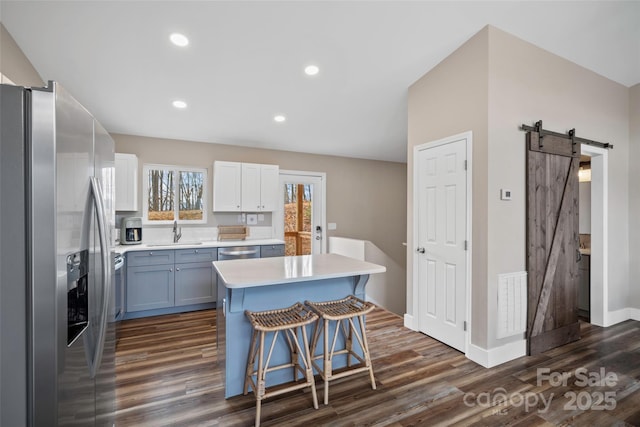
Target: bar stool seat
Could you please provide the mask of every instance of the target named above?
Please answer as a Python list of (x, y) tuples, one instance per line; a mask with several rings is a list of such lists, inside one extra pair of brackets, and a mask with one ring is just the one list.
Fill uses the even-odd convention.
[[(250, 385), (256, 397), (256, 427), (260, 425), (261, 403), (263, 399), (307, 387), (311, 388), (314, 408), (318, 409), (317, 397), (306, 328), (307, 325), (316, 321), (319, 317), (301, 303), (297, 303), (287, 308), (257, 312), (246, 310), (245, 314), (254, 329), (248, 357), (243, 394), (247, 395)], [(269, 365), (278, 336), (282, 330), (291, 355), (291, 362), (271, 367)], [(293, 368), (293, 382), (266, 390), (266, 373), (286, 368)], [(266, 360), (264, 359), (265, 343), (265, 338), (268, 333), (274, 333)], [(306, 381), (298, 382), (298, 372), (301, 372)], [(299, 329), (302, 336), (302, 346), (299, 342)]]
[[(311, 346), (311, 363), (321, 376), (324, 382), (324, 405), (328, 404), (329, 381), (363, 372), (369, 372), (372, 389), (376, 389), (375, 380), (367, 340), (364, 321), (365, 315), (374, 309), (375, 305), (351, 295), (343, 299), (324, 302), (315, 302), (305, 301), (306, 305), (320, 317), (315, 325)], [(335, 355), (347, 354), (347, 369), (337, 373), (333, 373), (333, 360)], [(336, 341), (341, 330), (345, 341), (344, 348), (336, 350)], [(323, 350), (320, 354), (316, 354), (319, 338), (324, 332), (324, 343)], [(331, 320), (336, 322), (330, 348), (329, 345), (329, 327)], [(353, 349), (353, 339), (354, 335), (362, 351), (362, 356)], [(351, 362), (353, 356), (360, 363), (354, 367)], [(315, 360), (323, 360), (322, 369)], [(355, 327), (354, 318), (357, 318), (359, 327)]]

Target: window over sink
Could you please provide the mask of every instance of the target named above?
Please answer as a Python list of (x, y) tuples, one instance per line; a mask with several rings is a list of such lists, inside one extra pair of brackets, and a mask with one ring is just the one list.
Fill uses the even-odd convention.
[(200, 224), (207, 222), (206, 195), (207, 169), (176, 166), (170, 165), (147, 164), (143, 165), (143, 192), (145, 199), (143, 206), (143, 221), (147, 224), (169, 224), (175, 222)]

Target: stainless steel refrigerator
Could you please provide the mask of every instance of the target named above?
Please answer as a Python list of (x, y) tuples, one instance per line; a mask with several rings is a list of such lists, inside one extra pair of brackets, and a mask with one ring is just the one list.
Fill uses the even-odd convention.
[(115, 402), (115, 338), (113, 273), (114, 211), (114, 142), (101, 125), (59, 84), (50, 81), (45, 88), (26, 88), (0, 84), (0, 426), (114, 426)]

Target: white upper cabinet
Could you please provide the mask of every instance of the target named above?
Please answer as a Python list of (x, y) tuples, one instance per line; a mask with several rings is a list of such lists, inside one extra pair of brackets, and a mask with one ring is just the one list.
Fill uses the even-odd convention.
[(242, 173), (242, 190), (241, 194), (242, 208), (243, 211), (262, 211), (261, 192), (261, 164), (246, 163), (242, 163), (241, 167)]
[(133, 154), (115, 153), (115, 211), (138, 211), (138, 160), (137, 156)]
[(228, 212), (232, 212), (241, 211), (241, 163), (220, 161), (214, 163), (213, 191), (213, 211)]
[(225, 212), (241, 211), (246, 212), (267, 212), (276, 210), (278, 198), (277, 194), (279, 175), (279, 167), (275, 165), (215, 161), (214, 166), (214, 211)]
[(276, 165), (261, 165), (260, 177), (261, 177), (260, 195), (261, 201), (261, 211), (273, 212), (277, 210), (278, 201), (279, 173), (279, 167)]

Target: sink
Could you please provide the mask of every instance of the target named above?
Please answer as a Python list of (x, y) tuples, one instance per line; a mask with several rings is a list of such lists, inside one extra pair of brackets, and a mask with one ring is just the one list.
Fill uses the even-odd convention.
[(178, 242), (176, 243), (170, 242), (168, 243), (148, 244), (147, 243), (147, 247), (172, 246), (187, 246), (202, 245), (202, 242)]

